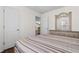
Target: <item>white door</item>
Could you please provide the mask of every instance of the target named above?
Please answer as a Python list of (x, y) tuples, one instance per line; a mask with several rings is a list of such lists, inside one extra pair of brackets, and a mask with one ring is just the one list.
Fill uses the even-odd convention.
[(49, 21), (48, 16), (42, 16), (41, 21), (41, 34), (47, 34), (48, 33)]
[(11, 7), (5, 7), (5, 13), (4, 11), (5, 15), (5, 45), (4, 49), (10, 48), (14, 46), (15, 46), (16, 39), (17, 41), (18, 39), (18, 30), (19, 32), (18, 27), (18, 19), (17, 10), (15, 8)]
[(0, 52), (4, 51), (3, 50), (3, 10), (1, 6), (0, 8)]

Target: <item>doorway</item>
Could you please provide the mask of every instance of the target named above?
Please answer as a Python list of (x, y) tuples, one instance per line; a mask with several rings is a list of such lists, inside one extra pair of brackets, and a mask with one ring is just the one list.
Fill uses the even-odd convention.
[(41, 25), (41, 21), (40, 17), (36, 16), (35, 17), (35, 33), (36, 35), (40, 35), (40, 31)]

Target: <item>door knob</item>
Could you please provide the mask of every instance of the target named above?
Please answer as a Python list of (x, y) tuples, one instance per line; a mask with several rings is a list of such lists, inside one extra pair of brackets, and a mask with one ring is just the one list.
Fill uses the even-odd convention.
[(20, 31), (18, 28), (17, 31)]

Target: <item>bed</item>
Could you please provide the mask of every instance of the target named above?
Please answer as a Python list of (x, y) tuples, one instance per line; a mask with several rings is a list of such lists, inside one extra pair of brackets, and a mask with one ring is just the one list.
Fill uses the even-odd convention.
[(44, 34), (40, 35), (34, 36), (29, 36), (23, 39), (17, 41), (16, 44), (15, 49), (17, 53), (79, 53), (79, 38), (68, 37), (64, 36), (55, 35), (51, 34), (53, 35), (49, 34)]

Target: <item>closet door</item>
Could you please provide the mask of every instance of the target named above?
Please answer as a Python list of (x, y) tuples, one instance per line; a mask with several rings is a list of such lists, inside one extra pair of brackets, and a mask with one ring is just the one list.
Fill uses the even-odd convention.
[(19, 32), (18, 27), (18, 23), (17, 10), (13, 7), (5, 7), (5, 49), (11, 48), (11, 47), (15, 46), (16, 39), (17, 41), (18, 39), (18, 30)]
[(1, 6), (0, 8), (0, 52), (4, 51), (3, 50), (3, 11)]

